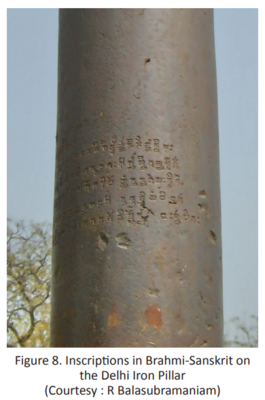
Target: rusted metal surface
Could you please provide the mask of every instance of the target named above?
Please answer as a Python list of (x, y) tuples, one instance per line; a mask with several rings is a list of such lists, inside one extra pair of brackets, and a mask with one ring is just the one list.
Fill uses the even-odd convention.
[(54, 219), (53, 275), (51, 345), (62, 347), (200, 347), (222, 346), (222, 279), (218, 132), (215, 58), (212, 10), (193, 9), (72, 9), (60, 11), (56, 181)]

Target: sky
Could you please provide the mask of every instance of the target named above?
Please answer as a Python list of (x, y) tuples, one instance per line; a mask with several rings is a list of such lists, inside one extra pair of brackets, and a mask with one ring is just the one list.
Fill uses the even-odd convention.
[[(224, 316), (225, 322), (236, 316), (246, 320), (251, 315), (258, 315), (258, 9), (214, 9), (218, 95), (221, 191), (223, 260)], [(9, 9), (7, 13), (7, 216), (15, 221), (21, 220), (42, 222), (47, 221), (52, 222), (53, 214), (53, 194), (54, 190), (57, 77), (58, 9)]]

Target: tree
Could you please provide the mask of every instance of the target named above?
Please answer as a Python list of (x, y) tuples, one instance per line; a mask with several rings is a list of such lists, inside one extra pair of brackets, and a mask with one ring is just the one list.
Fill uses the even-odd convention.
[(243, 320), (238, 317), (233, 318), (229, 322), (225, 324), (225, 347), (258, 347), (258, 317), (252, 314), (251, 316)]
[(27, 226), (21, 221), (15, 224), (10, 220), (8, 220), (7, 233), (7, 347), (45, 347), (49, 346), (50, 293), (51, 245), (51, 228), (49, 224), (32, 223)]

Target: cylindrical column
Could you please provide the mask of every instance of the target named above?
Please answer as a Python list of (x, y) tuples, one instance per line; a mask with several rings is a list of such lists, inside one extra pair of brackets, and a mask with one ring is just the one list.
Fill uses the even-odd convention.
[(60, 11), (57, 138), (54, 228), (51, 347), (205, 347), (222, 346), (223, 327), (222, 306), (222, 278), (218, 131), (215, 54), (212, 9), (65, 9)]

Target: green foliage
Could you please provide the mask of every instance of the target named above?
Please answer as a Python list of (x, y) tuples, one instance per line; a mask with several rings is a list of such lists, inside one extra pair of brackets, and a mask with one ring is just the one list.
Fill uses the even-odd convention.
[(258, 347), (258, 317), (253, 315), (243, 321), (237, 317), (232, 319), (227, 323), (225, 325), (225, 347)]
[(51, 257), (51, 226), (46, 223), (41, 224), (37, 223), (32, 223), (27, 227), (22, 220), (15, 225), (11, 220), (8, 220), (7, 235), (7, 347), (45, 347), (49, 346), (50, 293)]

